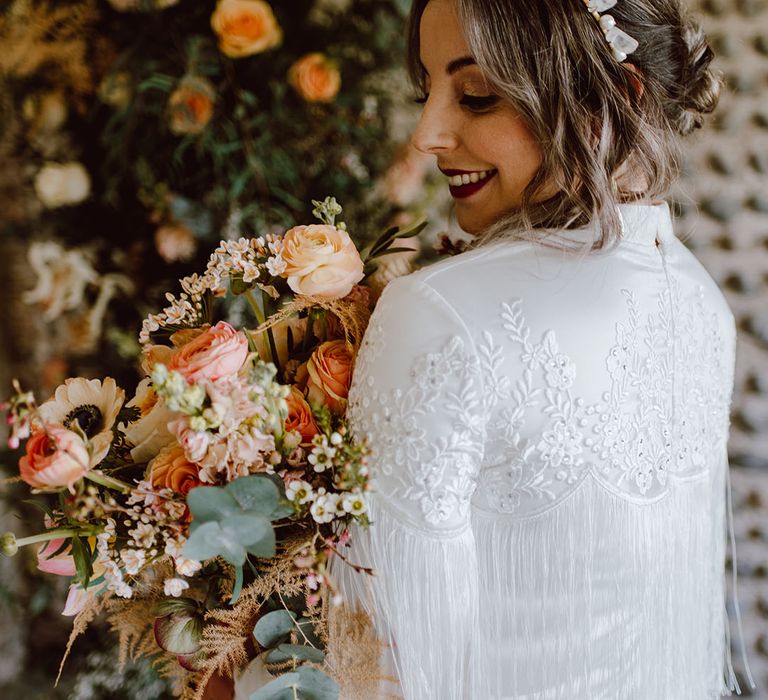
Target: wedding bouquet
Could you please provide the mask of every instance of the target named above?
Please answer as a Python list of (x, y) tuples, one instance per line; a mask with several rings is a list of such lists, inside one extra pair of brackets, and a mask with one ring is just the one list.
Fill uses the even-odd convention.
[[(15, 383), (16, 394), (6, 403), (11, 448), (27, 440), (19, 477), (36, 491), (55, 494), (45, 506), (45, 532), (26, 538), (2, 535), (2, 553), (13, 556), (21, 545), (38, 544), (38, 567), (44, 571), (73, 578), (63, 614), (76, 616), (70, 644), (102, 610), (120, 638), (120, 657), (151, 656), (163, 672), (174, 677), (179, 696), (203, 698), (211, 678), (231, 678), (255, 659), (269, 675), (252, 700), (338, 697), (337, 683), (323, 671), (326, 603), (340, 602), (326, 564), (332, 556), (343, 558), (352, 522), (367, 525), (368, 448), (351, 434), (344, 415), (356, 348), (362, 338), (374, 300), (363, 281), (375, 258), (393, 251), (392, 240), (418, 234), (422, 225), (408, 231), (388, 230), (360, 255), (339, 217), (341, 207), (329, 197), (312, 212), (321, 223), (294, 227), (285, 233), (220, 243), (203, 274), (182, 279), (180, 296), (167, 295), (169, 307), (145, 320), (140, 336), (146, 373), (130, 402), (113, 379), (70, 378), (41, 406)], [(216, 320), (218, 311), (236, 296), (246, 300), (255, 328)]]

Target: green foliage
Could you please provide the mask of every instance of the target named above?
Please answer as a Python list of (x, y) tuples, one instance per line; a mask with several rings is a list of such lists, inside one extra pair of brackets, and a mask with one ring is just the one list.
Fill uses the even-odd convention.
[(336, 700), (339, 696), (339, 689), (337, 684), (320, 670), (307, 666), (302, 666), (293, 672), (284, 674), (252, 694), (249, 700)]
[(288, 637), (295, 628), (296, 622), (296, 618), (295, 614), (287, 610), (276, 610), (265, 615), (258, 620), (253, 632), (254, 636), (260, 645), (265, 648), (272, 647)]

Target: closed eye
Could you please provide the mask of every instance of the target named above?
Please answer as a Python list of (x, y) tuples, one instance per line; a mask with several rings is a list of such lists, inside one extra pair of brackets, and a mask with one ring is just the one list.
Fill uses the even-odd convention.
[(496, 95), (477, 96), (464, 94), (461, 99), (460, 103), (471, 110), (481, 112), (489, 110), (499, 102), (500, 98)]

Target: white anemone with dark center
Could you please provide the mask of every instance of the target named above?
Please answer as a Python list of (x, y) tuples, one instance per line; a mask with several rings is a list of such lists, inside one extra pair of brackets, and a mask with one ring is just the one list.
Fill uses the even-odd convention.
[(109, 451), (113, 437), (113, 426), (125, 399), (124, 391), (117, 386), (114, 379), (107, 378), (102, 381), (95, 379), (71, 378), (57, 388), (54, 397), (42, 404), (39, 409), (42, 420), (48, 424), (53, 423), (60, 424), (69, 429), (79, 429), (87, 436), (92, 452), (90, 467), (94, 467), (102, 461)]

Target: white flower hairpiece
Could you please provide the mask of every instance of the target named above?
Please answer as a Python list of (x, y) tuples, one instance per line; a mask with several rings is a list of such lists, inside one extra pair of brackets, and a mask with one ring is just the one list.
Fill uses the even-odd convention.
[(619, 0), (582, 0), (589, 11), (598, 22), (612, 51), (612, 55), (617, 62), (621, 63), (632, 53), (639, 47), (638, 41), (617, 27), (615, 19), (610, 15), (601, 13), (615, 6)]

